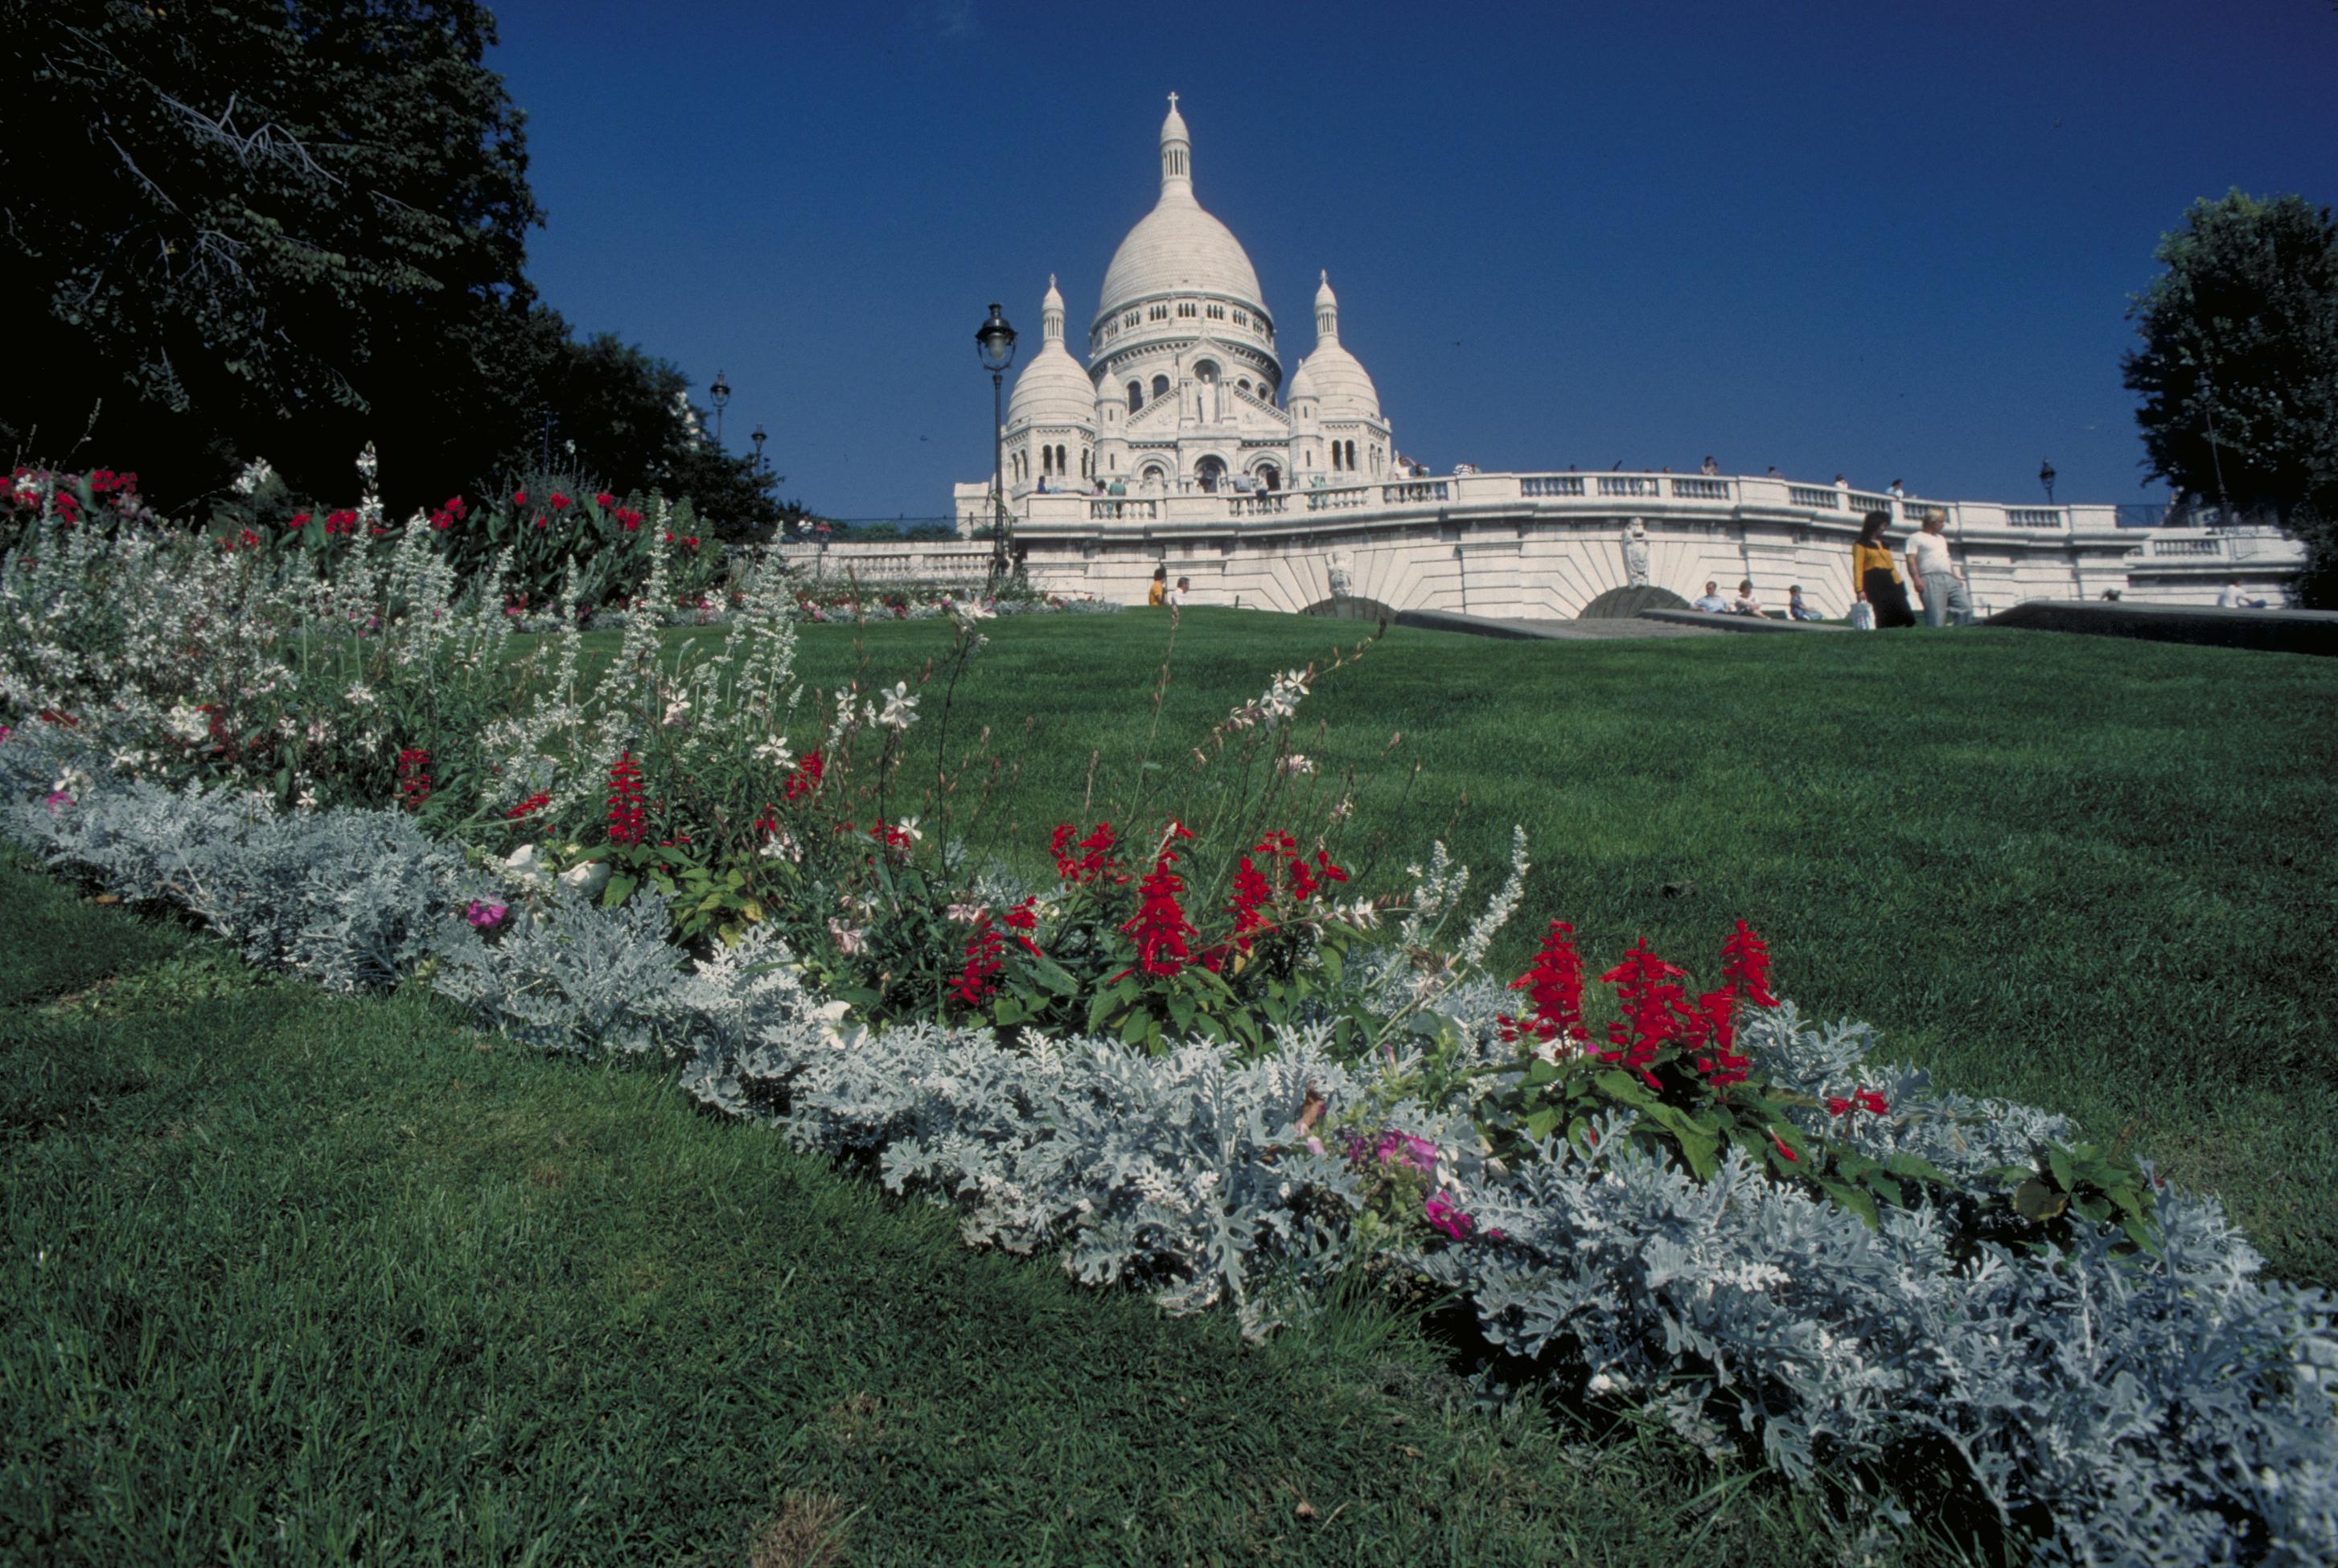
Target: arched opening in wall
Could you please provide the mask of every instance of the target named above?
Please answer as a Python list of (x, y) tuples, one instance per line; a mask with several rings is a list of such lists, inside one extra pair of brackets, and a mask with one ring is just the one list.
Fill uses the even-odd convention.
[(1195, 379), (1206, 385), (1217, 383), (1220, 376), (1219, 368), (1214, 361), (1205, 359), (1197, 363), (1194, 368)]
[(1252, 383), (1245, 377), (1238, 379), (1237, 384), (1238, 389), (1243, 393), (1248, 394), (1252, 392)]
[(1144, 391), (1140, 382), (1132, 380), (1126, 387), (1128, 409), (1131, 415), (1140, 411), (1144, 403)]
[(1335, 472), (1341, 471), (1343, 466), (1342, 459), (1342, 444), (1337, 440), (1330, 444), (1331, 469)]
[(1152, 379), (1150, 392), (1153, 398), (1157, 399), (1166, 396), (1170, 389), (1170, 383), (1165, 375), (1156, 374)]
[(1055, 472), (1053, 447), (1042, 446), (1042, 475), (1051, 474)]
[(1255, 477), (1264, 489), (1270, 492), (1280, 491), (1282, 477), (1279, 466), (1272, 463), (1262, 463), (1255, 468)]
[(1165, 486), (1167, 476), (1166, 468), (1157, 464), (1148, 463), (1139, 470), (1138, 478), (1141, 485), (1156, 488)]
[(1054, 447), (1056, 473), (1060, 475), (1067, 475), (1069, 471), (1066, 447), (1059, 444)]
[(1219, 458), (1213, 456), (1202, 457), (1195, 466), (1195, 476), (1201, 489), (1205, 493), (1214, 494), (1222, 488), (1226, 474), (1225, 464)]

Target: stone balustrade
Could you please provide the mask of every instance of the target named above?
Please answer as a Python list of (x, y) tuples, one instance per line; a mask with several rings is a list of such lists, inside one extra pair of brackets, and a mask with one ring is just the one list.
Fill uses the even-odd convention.
[[(1154, 491), (1118, 496), (1033, 493), (1012, 499), (1016, 539), (1033, 580), (1048, 588), (1141, 603), (1155, 565), (1193, 578), (1195, 602), (1298, 611), (1330, 596), (1334, 568), (1355, 593), (1399, 608), (1564, 619), (1631, 578), (1626, 542), (1634, 520), (1645, 525), (1649, 582), (1693, 600), (1710, 580), (1731, 591), (1749, 578), (1764, 602), (1781, 604), (1794, 583), (1823, 614), (1841, 615), (1850, 605), (1849, 545), (1869, 511), (1888, 513), (1896, 545), (1930, 512), (1945, 517), (1948, 541), (1979, 603), (1994, 610), (2033, 599), (2121, 597), (2210, 603), (2228, 574), (2258, 596), (2273, 596), (2299, 560), (2295, 545), (2273, 533), (2121, 529), (2115, 505), (2029, 506), (1910, 498), (1767, 477), (1610, 473), (1477, 473), (1246, 492)], [(958, 497), (977, 549), (987, 542), (987, 488), (971, 485)]]

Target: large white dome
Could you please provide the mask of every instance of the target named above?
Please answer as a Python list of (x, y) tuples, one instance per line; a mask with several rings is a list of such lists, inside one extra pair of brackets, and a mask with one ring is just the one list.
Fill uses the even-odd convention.
[(1115, 251), (1104, 279), (1097, 318), (1101, 320), (1133, 302), (1170, 293), (1213, 294), (1249, 305), (1265, 313), (1255, 272), (1244, 249), (1224, 224), (1200, 206), (1192, 193), (1190, 138), (1174, 99), (1161, 132), (1162, 182), (1155, 207), (1129, 231)]

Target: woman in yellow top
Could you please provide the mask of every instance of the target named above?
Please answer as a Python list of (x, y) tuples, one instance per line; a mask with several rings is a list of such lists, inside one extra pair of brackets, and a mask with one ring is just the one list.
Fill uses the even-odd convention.
[(1877, 628), (1909, 627), (1916, 623), (1891, 549), (1883, 540), (1890, 518), (1888, 512), (1877, 511), (1865, 514), (1861, 533), (1852, 547), (1852, 569), (1855, 599), (1871, 605)]
[(1166, 599), (1167, 587), (1165, 565), (1156, 566), (1148, 592), (1147, 605), (1154, 607), (1164, 606)]

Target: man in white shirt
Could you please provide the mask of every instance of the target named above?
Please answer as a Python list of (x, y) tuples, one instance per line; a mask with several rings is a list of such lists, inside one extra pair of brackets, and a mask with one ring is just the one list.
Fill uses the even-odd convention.
[(1910, 583), (1922, 596), (1926, 624), (1933, 628), (1970, 623), (1972, 613), (1969, 593), (1943, 536), (1946, 524), (1945, 513), (1936, 508), (1926, 514), (1920, 531), (1910, 539), (1906, 557)]
[(1181, 607), (1188, 603), (1190, 598), (1190, 577), (1182, 576), (1177, 579), (1175, 586), (1167, 595), (1169, 605)]
[(2268, 603), (2261, 598), (2253, 599), (2244, 596), (2236, 580), (2228, 580), (2216, 601), (2217, 606), (2225, 608), (2265, 608)]
[(1729, 609), (1729, 603), (1720, 596), (1717, 590), (1717, 582), (1710, 581), (1704, 586), (1704, 595), (1693, 603), (1692, 608), (1705, 612), (1726, 612)]

